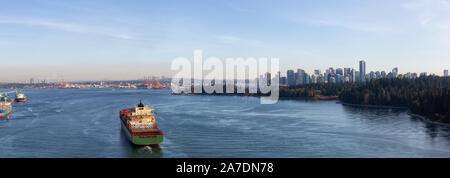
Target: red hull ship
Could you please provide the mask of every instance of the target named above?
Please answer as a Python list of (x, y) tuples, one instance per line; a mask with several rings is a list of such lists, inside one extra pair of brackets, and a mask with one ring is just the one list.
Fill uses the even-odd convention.
[(16, 93), (16, 96), (15, 101), (18, 102), (26, 102), (27, 101), (27, 97), (22, 93)]
[(127, 137), (133, 144), (143, 146), (158, 146), (163, 140), (163, 133), (158, 128), (154, 113), (152, 113), (153, 108), (150, 108), (141, 102), (139, 105), (132, 108), (122, 109), (120, 112), (121, 127)]

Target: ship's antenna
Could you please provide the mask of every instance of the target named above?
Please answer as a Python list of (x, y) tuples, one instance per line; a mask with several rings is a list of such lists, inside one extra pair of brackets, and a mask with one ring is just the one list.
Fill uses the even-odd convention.
[(144, 103), (143, 105), (142, 100), (140, 100), (140, 104), (139, 102), (138, 107), (144, 107)]

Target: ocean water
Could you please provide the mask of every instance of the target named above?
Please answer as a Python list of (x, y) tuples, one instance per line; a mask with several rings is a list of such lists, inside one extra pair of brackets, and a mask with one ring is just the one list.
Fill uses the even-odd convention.
[[(383, 109), (343, 106), (333, 101), (295, 100), (281, 100), (275, 105), (261, 105), (257, 97), (221, 96), (200, 96), (170, 95), (170, 90), (97, 89), (30, 89), (22, 91), (28, 96), (28, 102), (15, 104), (9, 120), (0, 117), (0, 157), (67, 157), (71, 158), (86, 157), (162, 157), (191, 158), (206, 157), (210, 158), (231, 157), (298, 158), (357, 157), (450, 157), (450, 127), (426, 122), (418, 118), (408, 115), (407, 110), (395, 109)], [(119, 109), (136, 105), (140, 101), (154, 107), (159, 128), (164, 132), (165, 137), (160, 149), (132, 146), (120, 130)]]

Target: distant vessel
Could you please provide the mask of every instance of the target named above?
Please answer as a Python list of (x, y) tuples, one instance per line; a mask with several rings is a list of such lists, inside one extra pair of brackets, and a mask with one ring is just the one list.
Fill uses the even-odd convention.
[(12, 100), (11, 100), (5, 96), (0, 95), (0, 117), (4, 117), (9, 115), (11, 113), (12, 107)]
[(139, 89), (148, 89), (149, 87), (149, 86), (145, 84), (140, 84), (142, 85), (137, 85), (136, 88)]
[(18, 92), (17, 94), (16, 92), (16, 96), (15, 101), (18, 102), (26, 102), (27, 101), (27, 97), (22, 93)]
[(151, 108), (141, 102), (138, 105), (132, 108), (123, 109), (120, 111), (121, 127), (124, 132), (129, 140), (134, 144), (143, 146), (154, 145), (158, 146), (163, 140), (163, 133), (158, 128), (157, 123), (155, 119), (155, 114), (152, 112), (154, 108)]

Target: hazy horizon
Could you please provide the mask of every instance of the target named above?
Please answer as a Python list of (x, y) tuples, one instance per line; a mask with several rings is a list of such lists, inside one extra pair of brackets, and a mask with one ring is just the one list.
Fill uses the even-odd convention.
[(222, 59), (229, 57), (275, 57), (280, 59), (280, 69), (284, 77), (286, 70), (301, 68), (312, 74), (314, 69), (320, 69), (323, 73), (328, 67), (339, 68), (350, 67), (358, 70), (358, 61), (364, 59), (368, 65), (366, 71), (390, 71), (397, 66), (400, 73), (412, 72), (442, 75), (445, 68), (450, 70), (450, 0), (376, 0), (360, 1), (354, 0), (332, 1), (272, 1), (262, 0), (234, 1), (218, 0), (213, 2), (200, 0), (190, 1), (151, 1), (143, 0), (121, 1), (96, 0), (84, 1), (29, 0), (27, 1), (0, 1), (0, 60), (5, 71), (0, 76), (0, 82), (24, 82), (32, 78), (50, 80), (80, 81), (93, 80), (132, 80), (154, 75), (171, 77), (176, 71), (170, 71), (170, 64), (175, 57), (193, 58), (193, 50), (198, 49), (203, 50), (204, 57), (218, 57)]

